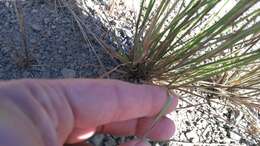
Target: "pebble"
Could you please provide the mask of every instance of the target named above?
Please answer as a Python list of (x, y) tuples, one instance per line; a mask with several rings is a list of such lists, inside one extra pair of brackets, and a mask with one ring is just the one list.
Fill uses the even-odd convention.
[(127, 29), (122, 29), (126, 36), (131, 37), (133, 36), (133, 32), (132, 34), (131, 30)]
[(62, 21), (63, 25), (64, 24), (71, 22), (72, 21), (68, 18), (63, 18)]
[(41, 26), (38, 24), (35, 23), (31, 25), (31, 26), (34, 31), (40, 31), (41, 30)]
[(63, 50), (64, 49), (59, 49), (57, 50), (58, 54), (62, 54)]
[(36, 43), (38, 41), (34, 38), (31, 38), (30, 41), (32, 44)]
[(5, 6), (7, 7), (10, 7), (10, 2), (5, 2)]
[(72, 78), (76, 77), (76, 73), (75, 70), (66, 68), (63, 68), (61, 71), (62, 74), (64, 78)]
[(54, 29), (57, 27), (54, 25), (52, 25), (51, 28)]
[(44, 18), (44, 20), (43, 21), (46, 26), (50, 21), (50, 19), (48, 18)]
[(37, 13), (39, 11), (36, 9), (34, 9), (30, 12), (33, 13)]

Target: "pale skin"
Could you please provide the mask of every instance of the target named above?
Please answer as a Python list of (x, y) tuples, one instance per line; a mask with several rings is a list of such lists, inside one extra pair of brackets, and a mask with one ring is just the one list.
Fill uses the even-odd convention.
[[(87, 139), (95, 133), (107, 133), (115, 135), (120, 135), (124, 136), (129, 135), (143, 136), (149, 126), (163, 107), (168, 97), (166, 90), (159, 87), (147, 85), (137, 85), (115, 80), (79, 79), (77, 80), (27, 80), (5, 81), (0, 81), (0, 146), (61, 146), (67, 143), (77, 143)], [(168, 140), (174, 133), (175, 129), (173, 121), (164, 116), (160, 119), (152, 130), (148, 133), (147, 137), (154, 140)], [(125, 146), (146, 146), (149, 144), (142, 139), (138, 139), (120, 145)], [(168, 112), (173, 111), (177, 104), (177, 97), (174, 97)]]

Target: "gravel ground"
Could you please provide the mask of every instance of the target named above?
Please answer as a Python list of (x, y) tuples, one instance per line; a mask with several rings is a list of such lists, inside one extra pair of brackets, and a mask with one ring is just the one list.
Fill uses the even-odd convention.
[[(58, 4), (56, 5), (51, 1), (38, 0), (38, 1), (29, 0), (27, 1), (21, 1), (17, 7), (21, 7), (21, 15), (24, 16), (24, 33), (20, 33), (19, 24), (13, 3), (9, 1), (0, 1), (0, 79), (5, 80), (24, 78), (95, 78), (117, 65), (116, 61), (111, 59), (93, 37), (89, 29), (99, 38), (103, 38), (106, 42), (111, 44), (116, 48), (128, 49), (132, 43), (131, 38), (133, 34), (132, 26), (134, 22), (135, 14), (137, 10), (136, 3), (132, 2), (125, 3), (121, 2), (116, 4), (113, 8), (113, 10), (109, 9), (109, 2), (104, 0), (96, 1), (88, 0), (86, 5), (82, 4), (73, 8), (73, 9), (87, 27), (84, 32), (86, 37), (84, 38), (81, 30), (75, 18), (68, 8)], [(245, 130), (242, 130), (236, 125), (251, 126), (242, 119), (243, 115), (242, 113), (227, 107), (222, 107), (206, 104), (202, 104), (195, 107), (182, 109), (188, 105), (185, 101), (181, 101), (177, 110), (169, 116), (175, 119), (177, 127), (176, 135), (173, 139), (172, 145), (202, 145), (199, 143), (214, 143), (232, 145), (259, 145), (259, 141), (255, 140), (253, 135), (249, 135), (245, 134)], [(97, 135), (89, 141), (98, 146), (112, 146), (132, 138), (123, 138), (101, 135)], [(187, 96), (187, 101), (195, 103), (204, 103), (207, 101), (191, 101), (195, 99)], [(119, 78), (115, 74), (112, 78)], [(222, 120), (216, 120), (220, 116)], [(114, 31), (113, 34), (110, 30)]]
[[(66, 8), (61, 7), (55, 8), (54, 4), (47, 1), (31, 1), (21, 2), (22, 14), (24, 17), (24, 21), (26, 41), (26, 49), (30, 53), (25, 53), (23, 43), (22, 35), (19, 31), (19, 23), (12, 3), (7, 1), (0, 1), (0, 71), (0, 78), (5, 80), (9, 79), (28, 78), (46, 78), (85, 77), (97, 77), (105, 71), (100, 65), (96, 56), (93, 51), (95, 51), (106, 68), (110, 68), (116, 64), (106, 54), (102, 48), (92, 39), (89, 44), (84, 40), (78, 26), (69, 10)], [(96, 26), (102, 26), (99, 21), (91, 18), (85, 17), (84, 20), (89, 20), (89, 24), (93, 27), (92, 31), (97, 34), (101, 33), (99, 28)], [(27, 55), (29, 56), (27, 60)]]

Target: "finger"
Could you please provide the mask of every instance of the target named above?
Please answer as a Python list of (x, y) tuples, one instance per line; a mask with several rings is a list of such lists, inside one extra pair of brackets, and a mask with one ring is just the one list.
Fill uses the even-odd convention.
[[(137, 120), (131, 120), (120, 122), (119, 122), (108, 124), (98, 129), (97, 132), (104, 133), (109, 133), (114, 135), (123, 136), (135, 135), (141, 137), (148, 131), (154, 119), (155, 118), (141, 118)], [(156, 140), (166, 140), (170, 138), (174, 135), (175, 130), (175, 126), (173, 121), (170, 119), (166, 117), (162, 117), (160, 120), (149, 132), (147, 136), (151, 139)]]
[[(166, 90), (158, 87), (145, 85), (136, 85), (120, 81), (114, 80), (66, 80), (64, 81), (54, 82), (58, 87), (62, 86), (65, 88), (61, 88), (69, 99), (76, 119), (75, 124), (77, 128), (89, 128), (85, 126), (95, 127), (102, 125), (113, 122), (122, 121), (133, 119), (141, 117), (150, 117), (156, 115), (162, 108), (167, 98)], [(171, 110), (175, 108), (177, 104), (177, 97), (175, 97), (171, 106)]]
[[(57, 128), (59, 139), (59, 141), (63, 142), (71, 131), (72, 127), (82, 129), (90, 129), (112, 122), (123, 121), (143, 117), (150, 117), (156, 115), (162, 108), (167, 98), (166, 90), (158, 87), (143, 85), (136, 85), (120, 81), (112, 80), (101, 80), (82, 79), (78, 80), (20, 80), (19, 82), (13, 81), (8, 84), (2, 84), (3, 93), (9, 94), (6, 96), (18, 99), (23, 96), (19, 101), (31, 101), (31, 99), (37, 100), (40, 107), (34, 106), (33, 110), (24, 105), (20, 105), (29, 113), (37, 109), (47, 113), (52, 123), (47, 123)], [(177, 98), (175, 97), (171, 106), (171, 110), (177, 105)], [(41, 120), (41, 115), (36, 118)], [(11, 89), (18, 89), (14, 91)]]
[(130, 141), (120, 145), (121, 146), (151, 146), (151, 144), (149, 142), (140, 140), (132, 140), (134, 141)]

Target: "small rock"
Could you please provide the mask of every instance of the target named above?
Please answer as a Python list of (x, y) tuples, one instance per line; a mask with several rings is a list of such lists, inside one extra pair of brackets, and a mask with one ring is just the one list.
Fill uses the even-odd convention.
[(10, 2), (5, 2), (5, 6), (7, 7), (10, 7)]
[(54, 25), (52, 25), (51, 28), (54, 29), (57, 27)]
[(46, 26), (50, 21), (50, 19), (48, 18), (44, 18), (44, 20), (43, 21)]
[(72, 78), (76, 77), (76, 73), (75, 70), (66, 68), (65, 68), (61, 70), (61, 72), (64, 78)]
[(62, 23), (65, 24), (69, 23), (71, 20), (67, 18), (63, 18), (65, 19), (62, 19)]
[(41, 30), (41, 26), (38, 24), (35, 23), (31, 25), (31, 26), (34, 31), (40, 31)]
[(36, 9), (34, 9), (30, 12), (33, 13), (37, 13), (39, 11)]
[(64, 50), (59, 49), (57, 50), (58, 54), (62, 54)]
[(127, 29), (123, 29), (123, 33), (124, 32), (126, 36), (131, 37), (133, 36), (133, 32), (132, 34), (131, 30)]
[(45, 2), (44, 4), (45, 0), (43, 0), (41, 5), (39, 6), (42, 8), (46, 7), (45, 6)]
[(33, 45), (34, 44), (38, 41), (34, 38), (31, 38), (30, 41)]

